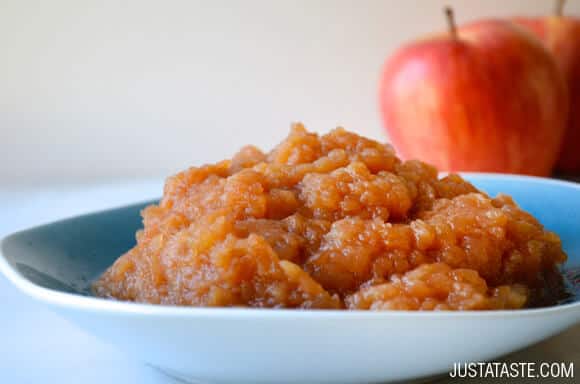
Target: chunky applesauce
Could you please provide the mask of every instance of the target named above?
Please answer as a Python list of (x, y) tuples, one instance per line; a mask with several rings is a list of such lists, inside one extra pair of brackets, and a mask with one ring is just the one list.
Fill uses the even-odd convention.
[(143, 209), (143, 229), (136, 234), (137, 245), (118, 259), (92, 286), (96, 295), (116, 299), (169, 305), (394, 310), (459, 310), (514, 309), (537, 305), (554, 294), (554, 276), (558, 274), (558, 266), (567, 259), (557, 235), (544, 229), (536, 219), (518, 207), (508, 195), (491, 198), (454, 173), (439, 179), (436, 168), (419, 161), (400, 161), (390, 146), (362, 137), (340, 128), (321, 136), (306, 131), (301, 124), (295, 124), (288, 137), (270, 152), (264, 153), (251, 145), (243, 148), (230, 160), (188, 169), (167, 179), (161, 202)]

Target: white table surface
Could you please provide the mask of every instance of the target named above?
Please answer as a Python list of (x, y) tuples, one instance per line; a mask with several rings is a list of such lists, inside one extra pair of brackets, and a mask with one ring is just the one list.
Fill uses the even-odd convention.
[[(178, 382), (133, 359), (79, 329), (16, 290), (4, 278), (0, 276), (0, 304), (2, 311), (0, 318), (0, 383), (43, 383), (100, 384), (107, 383), (172, 384)], [(143, 180), (135, 183), (119, 183), (61, 186), (26, 187), (14, 188), (4, 186), (0, 188), (0, 237), (16, 230), (69, 216), (161, 196), (162, 180)], [(513, 355), (508, 358), (513, 361), (574, 361), (576, 368), (576, 375), (580, 375), (580, 324), (564, 333)], [(437, 383), (448, 381), (440, 378)]]

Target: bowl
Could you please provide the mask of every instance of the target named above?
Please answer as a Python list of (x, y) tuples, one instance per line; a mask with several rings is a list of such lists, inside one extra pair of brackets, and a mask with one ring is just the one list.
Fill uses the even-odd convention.
[(48, 306), (83, 329), (114, 345), (135, 358), (188, 382), (230, 383), (303, 382), (334, 383), (386, 382), (424, 377), (451, 371), (454, 363), (491, 360), (556, 334), (580, 321), (579, 279), (580, 263), (580, 184), (525, 176), (482, 174), (464, 174), (476, 186), (492, 195), (502, 192), (510, 194), (526, 210), (532, 213), (547, 227), (560, 235), (569, 258), (563, 268), (574, 294), (568, 302), (552, 307), (517, 310), (449, 312), (300, 310), (178, 307), (123, 302), (92, 297), (89, 286), (116, 258), (134, 245), (134, 233), (141, 226), (140, 211), (150, 201), (59, 221), (13, 234), (3, 240), (1, 246), (0, 270), (16, 286), (31, 297)]

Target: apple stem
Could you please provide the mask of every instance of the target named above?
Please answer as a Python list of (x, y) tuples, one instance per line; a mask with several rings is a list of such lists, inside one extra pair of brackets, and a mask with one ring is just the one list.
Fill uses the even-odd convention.
[(563, 15), (563, 11), (566, 1), (567, 0), (557, 0), (556, 3), (555, 10), (555, 14), (557, 17), (561, 17)]
[(444, 10), (448, 26), (449, 32), (451, 36), (454, 40), (457, 40), (458, 38), (457, 30), (454, 15), (453, 9), (448, 6), (444, 8)]

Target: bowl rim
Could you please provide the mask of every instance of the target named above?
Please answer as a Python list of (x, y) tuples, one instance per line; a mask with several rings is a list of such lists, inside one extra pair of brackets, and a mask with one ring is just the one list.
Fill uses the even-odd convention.
[[(547, 307), (512, 310), (435, 311), (385, 310), (378, 311), (366, 310), (338, 310), (318, 309), (314, 310), (269, 308), (223, 307), (194, 307), (130, 302), (54, 290), (37, 285), (20, 274), (9, 262), (4, 254), (5, 244), (12, 238), (28, 231), (52, 225), (61, 221), (110, 211), (140, 203), (136, 203), (90, 212), (17, 231), (2, 238), (0, 242), (0, 272), (18, 289), (34, 299), (63, 308), (76, 309), (122, 315), (138, 315), (187, 318), (194, 317), (205, 317), (226, 318), (233, 317), (253, 318), (258, 317), (266, 319), (270, 318), (325, 319), (350, 319), (357, 318), (374, 319), (400, 317), (461, 318), (476, 317), (480, 318), (515, 317), (536, 317), (565, 312), (580, 312), (580, 301)], [(575, 189), (580, 193), (580, 183), (534, 176), (477, 172), (457, 172), (468, 178), (511, 180), (518, 180)]]

